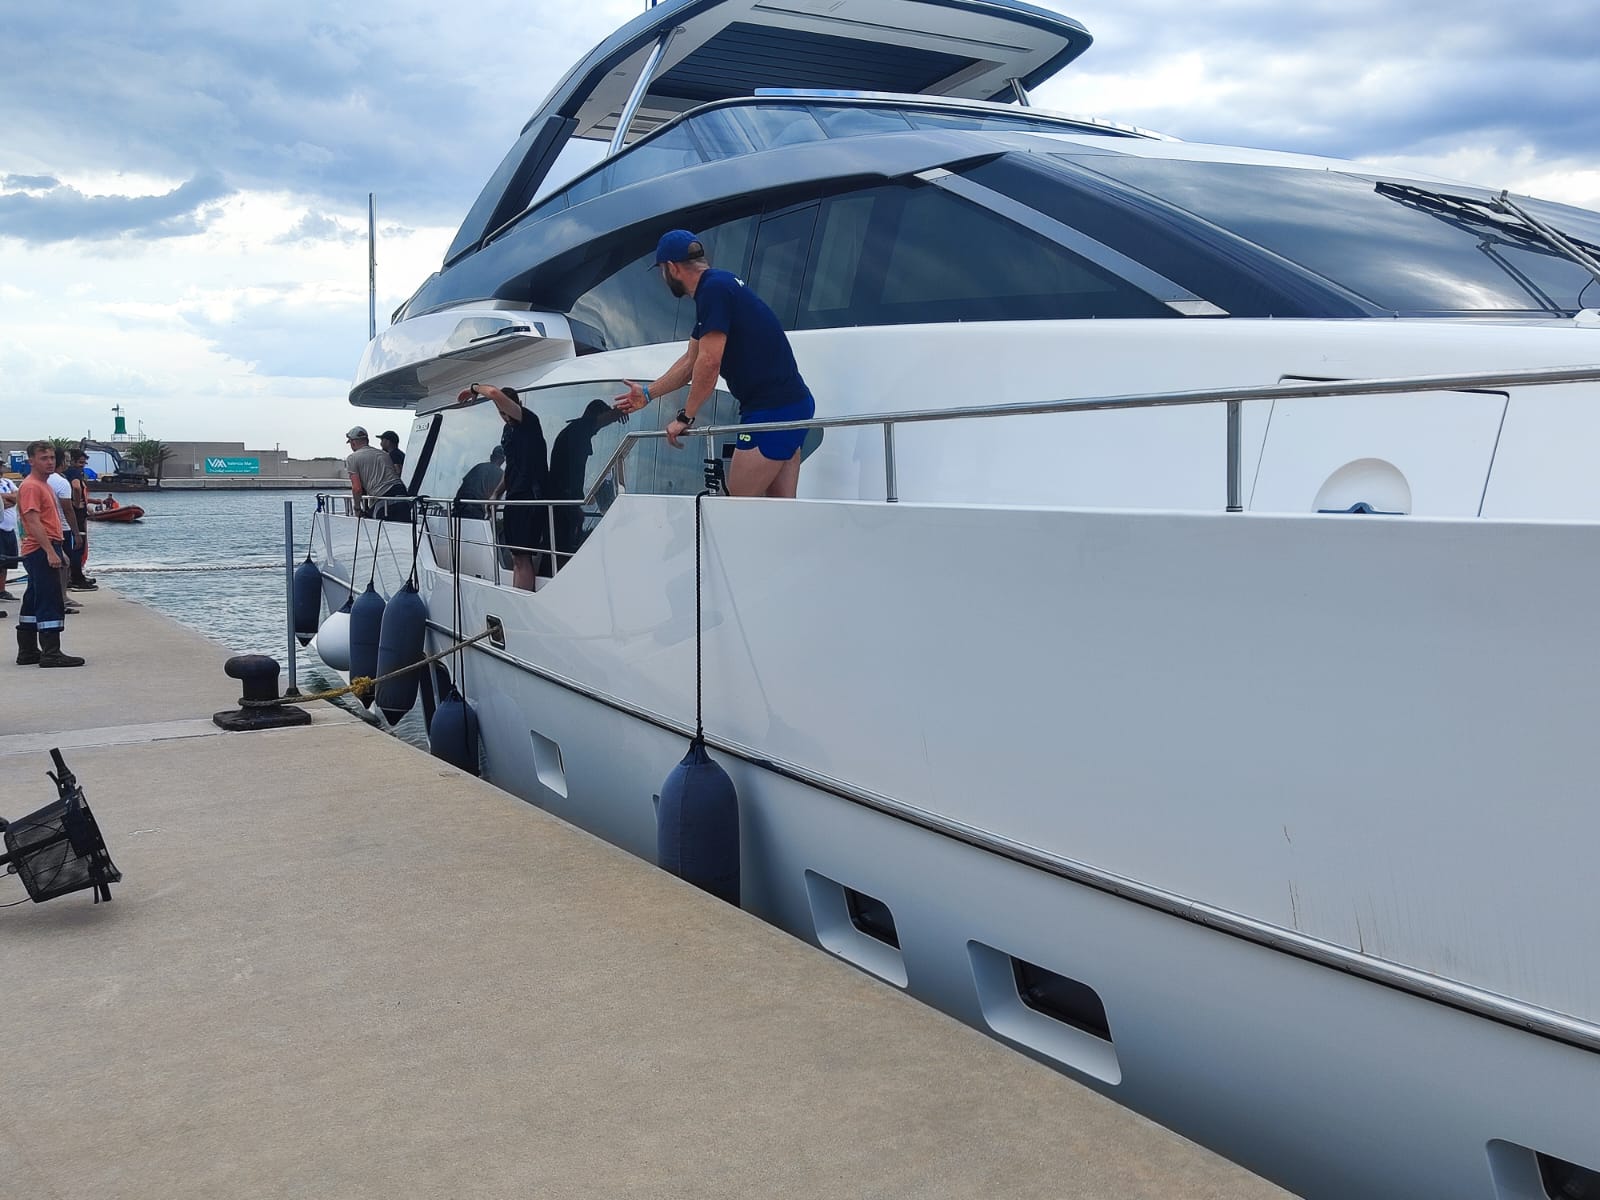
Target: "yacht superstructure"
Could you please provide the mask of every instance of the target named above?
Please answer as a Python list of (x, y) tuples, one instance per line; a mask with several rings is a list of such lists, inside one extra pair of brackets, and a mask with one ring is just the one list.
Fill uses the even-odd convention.
[[(637, 854), (654, 855), (653, 795), (696, 722), (696, 650), (704, 656), (704, 728), (740, 790), (746, 908), (1308, 1196), (1552, 1197), (1600, 1182), (1600, 985), (1585, 887), (1597, 694), (1591, 601), (1600, 573), (1600, 477), (1588, 466), (1600, 424), (1600, 215), (1440, 180), (1387, 177), (1338, 160), (1177, 142), (1145, 130), (1027, 107), (1028, 91), (1089, 47), (1089, 33), (1064, 16), (1001, 0), (668, 0), (603, 42), (555, 88), (475, 203), (443, 264), (367, 347), (351, 401), (411, 409), (418, 570), (436, 647), (491, 625), (500, 633), (452, 662), (483, 725), (486, 775), (502, 787)], [(627, 379), (653, 378), (680, 354), (693, 317), (642, 268), (658, 233), (687, 226), (779, 312), (819, 406), (797, 502), (712, 499), (694, 500), (728, 438), (682, 452), (660, 440), (660, 404), (621, 424), (597, 419)], [(515, 384), (542, 423), (558, 478), (551, 568), (534, 593), (511, 589), (493, 526), (461, 491), (500, 436), (492, 406), (456, 402), (470, 382)], [(325, 512), (316, 531), (333, 609), (375, 569), (392, 586), (411, 569), (410, 527)], [(711, 421), (732, 424), (733, 398), (718, 392)]]

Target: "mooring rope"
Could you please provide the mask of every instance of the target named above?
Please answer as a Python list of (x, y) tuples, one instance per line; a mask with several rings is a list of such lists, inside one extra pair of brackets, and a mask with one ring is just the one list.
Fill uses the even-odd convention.
[(388, 680), (394, 679), (428, 665), (490, 636), (491, 631), (487, 629), (471, 637), (454, 643), (450, 646), (422, 659), (376, 678), (363, 676), (354, 678), (348, 685), (315, 693), (281, 697), (273, 700), (251, 701), (241, 701), (243, 708), (263, 708), (333, 699), (349, 694), (361, 694)]

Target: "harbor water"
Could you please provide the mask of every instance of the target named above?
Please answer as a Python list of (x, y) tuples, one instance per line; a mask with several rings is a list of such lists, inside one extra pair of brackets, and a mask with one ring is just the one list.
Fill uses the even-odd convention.
[[(91, 523), (88, 574), (106, 585), (198, 631), (233, 652), (270, 654), (287, 669), (283, 505), (293, 503), (296, 562), (304, 559), (317, 492), (307, 491), (156, 491), (118, 495), (119, 502), (141, 506), (146, 516), (134, 524)], [(316, 655), (314, 646), (296, 648), (298, 685), (305, 692), (339, 687), (346, 681)], [(420, 704), (394, 731), (415, 745), (427, 744)], [(87, 609), (95, 603), (93, 593), (78, 596)], [(361, 706), (348, 699), (342, 702), (358, 713)]]

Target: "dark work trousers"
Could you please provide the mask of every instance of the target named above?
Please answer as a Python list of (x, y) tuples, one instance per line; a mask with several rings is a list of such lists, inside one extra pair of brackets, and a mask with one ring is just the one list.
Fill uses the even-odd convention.
[(86, 577), (83, 568), (83, 564), (87, 548), (87, 509), (74, 506), (75, 527), (74, 532), (74, 551), (71, 563), (71, 577), (73, 582), (84, 582)]
[(64, 538), (61, 555), (62, 565), (59, 573), (61, 589), (64, 593), (76, 567), (77, 541), (74, 530), (67, 526), (64, 530)]
[[(49, 565), (46, 552), (42, 547), (23, 556), (23, 565), (27, 573), (28, 583), (21, 605), (18, 627), (31, 627), (43, 632), (63, 630), (65, 621), (64, 598), (59, 569)], [(58, 543), (55, 547), (57, 553), (65, 562), (65, 547)]]

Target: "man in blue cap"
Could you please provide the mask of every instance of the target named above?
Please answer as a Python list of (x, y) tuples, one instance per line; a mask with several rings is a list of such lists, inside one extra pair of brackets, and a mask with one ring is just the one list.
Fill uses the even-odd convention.
[(700, 410), (710, 400), (720, 375), (740, 407), (740, 424), (750, 428), (738, 434), (727, 483), (732, 496), (795, 497), (805, 429), (762, 431), (762, 424), (809, 419), (816, 413), (813, 398), (800, 374), (785, 332), (773, 311), (730, 272), (711, 267), (698, 235), (680, 228), (661, 235), (653, 264), (675, 297), (693, 297), (697, 320), (684, 355), (662, 375), (647, 385), (629, 381), (629, 392), (616, 397), (614, 406), (624, 414), (640, 410), (656, 397), (689, 385), (688, 398), (666, 429), (669, 444), (681, 449), (681, 437), (695, 424)]

